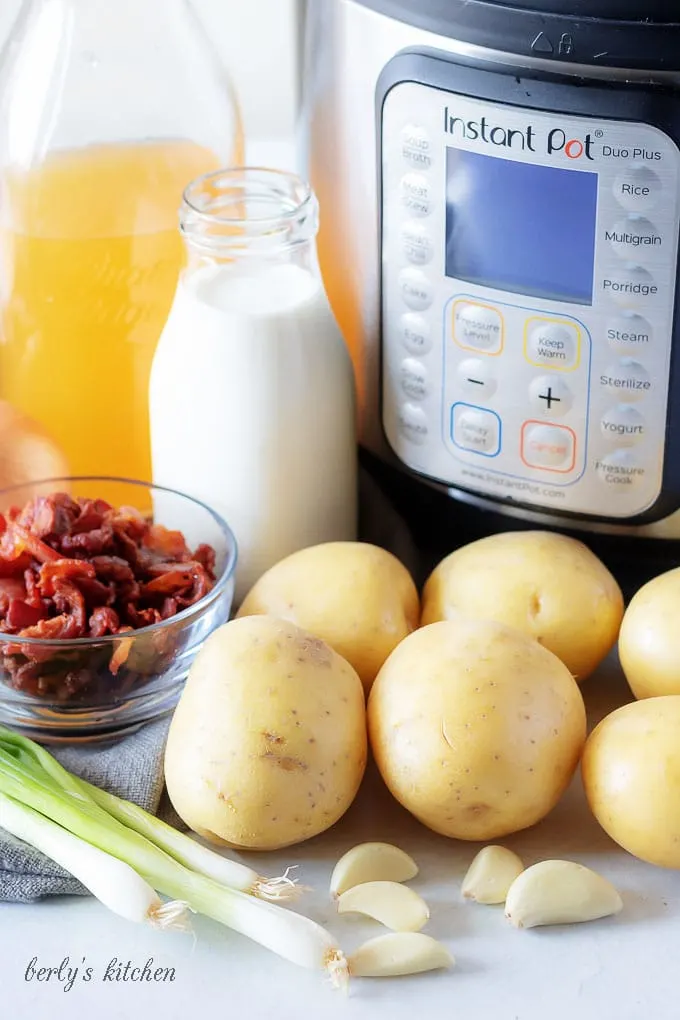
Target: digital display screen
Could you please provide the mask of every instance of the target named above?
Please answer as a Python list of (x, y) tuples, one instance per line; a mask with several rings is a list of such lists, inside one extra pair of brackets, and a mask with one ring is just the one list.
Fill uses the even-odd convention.
[(548, 299), (592, 305), (595, 249), (598, 180), (597, 173), (521, 162), (454, 148), (447, 149), (446, 275), (482, 286)]

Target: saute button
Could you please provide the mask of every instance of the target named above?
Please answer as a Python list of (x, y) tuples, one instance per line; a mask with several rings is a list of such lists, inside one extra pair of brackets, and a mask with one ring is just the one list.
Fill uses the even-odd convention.
[(401, 238), (403, 250), (407, 259), (414, 264), (425, 265), (431, 261), (434, 253), (434, 244), (430, 233), (417, 222), (405, 224), (401, 232)]
[(607, 391), (615, 395), (620, 400), (628, 402), (636, 401), (644, 398), (652, 390), (652, 384), (647, 371), (640, 363), (631, 358), (624, 357), (612, 365), (600, 375), (600, 385)]
[(425, 366), (414, 358), (407, 358), (402, 363), (400, 376), (402, 389), (407, 396), (416, 400), (423, 400), (428, 393), (427, 378), (428, 374)]
[(558, 375), (548, 375), (535, 378), (529, 386), (529, 396), (531, 405), (534, 409), (547, 417), (560, 417), (568, 413), (573, 404), (573, 395), (571, 391)]
[(522, 429), (522, 440), (521, 447), (523, 460), (529, 467), (539, 467), (566, 472), (572, 470), (575, 462), (576, 436), (570, 428), (559, 426), (526, 422)]
[(428, 425), (427, 418), (423, 410), (409, 403), (406, 403), (401, 406), (398, 416), (399, 427), (404, 437), (411, 442), (417, 445), (421, 445), (425, 443), (428, 437), (429, 430)]
[(427, 177), (422, 174), (414, 173), (408, 173), (401, 180), (401, 196), (403, 204), (414, 217), (425, 217), (429, 215), (432, 209), (431, 186)]
[(480, 400), (487, 400), (494, 394), (497, 388), (497, 382), (489, 361), (475, 358), (468, 358), (461, 362), (457, 369), (458, 383), (458, 388), (468, 395)]
[(427, 354), (432, 346), (430, 325), (426, 319), (413, 313), (406, 313), (401, 316), (400, 322), (402, 343), (407, 350), (414, 354)]
[(654, 298), (658, 295), (659, 289), (652, 275), (643, 267), (636, 265), (629, 265), (620, 267), (613, 267), (611, 271), (605, 271), (602, 281), (602, 290), (604, 295), (617, 304), (623, 307), (635, 307)]
[(616, 223), (611, 229), (605, 229), (605, 237), (616, 254), (626, 259), (637, 259), (643, 256), (662, 251), (664, 246), (662, 236), (655, 225), (648, 218), (635, 214), (630, 214)]
[(601, 431), (606, 438), (614, 440), (621, 446), (630, 446), (638, 442), (645, 436), (646, 424), (644, 416), (633, 406), (629, 404), (618, 404), (604, 413), (601, 422)]
[(418, 169), (429, 169), (432, 165), (433, 158), (431, 138), (424, 129), (416, 125), (408, 125), (403, 129), (401, 137), (402, 143), (402, 154), (405, 161), (410, 165)]
[(433, 286), (424, 273), (416, 269), (408, 268), (401, 271), (399, 278), (399, 286), (404, 303), (413, 310), (426, 310), (433, 302)]
[(642, 164), (637, 164), (629, 167), (617, 175), (613, 187), (613, 194), (621, 206), (632, 211), (646, 210), (653, 207), (662, 188), (660, 179), (652, 169)]
[(500, 449), (501, 426), (499, 417), (493, 412), (464, 403), (458, 403), (453, 406), (452, 413), (452, 439), (457, 446), (465, 450), (488, 456), (496, 456)]
[(556, 323), (549, 320), (533, 319), (527, 323), (527, 350), (528, 360), (535, 365), (549, 366), (562, 371), (573, 369), (578, 363), (580, 332), (576, 326), (566, 323)]
[(500, 313), (495, 309), (489, 306), (465, 301), (455, 301), (453, 308), (453, 333), (456, 343), (464, 349), (471, 349), (490, 354), (498, 354), (503, 347), (503, 322)]
[(647, 349), (652, 339), (652, 327), (643, 317), (632, 312), (624, 312), (610, 320), (607, 325), (606, 334), (610, 347), (620, 352), (641, 352)]
[(599, 479), (614, 491), (625, 492), (635, 487), (644, 479), (645, 469), (635, 455), (629, 449), (620, 449), (596, 462), (596, 468)]

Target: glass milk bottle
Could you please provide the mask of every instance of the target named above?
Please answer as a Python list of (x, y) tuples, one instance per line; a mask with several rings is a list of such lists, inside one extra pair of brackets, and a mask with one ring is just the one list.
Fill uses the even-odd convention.
[(357, 526), (357, 461), (354, 384), (350, 358), (327, 301), (317, 264), (318, 203), (310, 187), (296, 176), (272, 170), (234, 169), (203, 176), (186, 190), (179, 220), (190, 257), (153, 362), (150, 391), (153, 479), (156, 484), (178, 489), (203, 500), (224, 516), (235, 532), (239, 548), (236, 598), (239, 602), (257, 578), (280, 559), (304, 547), (332, 540), (354, 540)]
[(243, 158), (240, 117), (232, 86), (188, 0), (26, 0), (0, 61), (0, 460), (16, 436), (3, 424), (11, 421), (50, 440), (53, 458), (45, 452), (25, 469), (30, 473), (119, 475), (148, 480), (151, 472), (148, 402), (149, 373), (155, 348), (170, 310), (185, 252), (177, 231), (177, 209), (185, 186), (198, 175)]

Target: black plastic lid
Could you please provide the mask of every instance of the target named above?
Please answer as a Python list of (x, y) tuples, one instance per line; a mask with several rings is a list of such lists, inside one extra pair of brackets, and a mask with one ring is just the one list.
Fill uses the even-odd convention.
[(527, 57), (533, 56), (557, 62), (617, 68), (627, 68), (654, 73), (680, 70), (680, 5), (679, 0), (515, 0), (511, 3), (504, 0), (353, 0), (358, 4), (405, 23), (466, 43)]

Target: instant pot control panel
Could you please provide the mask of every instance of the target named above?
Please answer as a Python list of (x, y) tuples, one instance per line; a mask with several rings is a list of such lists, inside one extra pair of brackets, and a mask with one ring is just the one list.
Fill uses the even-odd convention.
[(382, 216), (382, 419), (389, 445), (405, 466), (446, 486), (531, 507), (621, 521), (638, 518), (659, 503), (663, 488), (678, 252), (680, 151), (670, 136), (656, 126), (638, 121), (528, 108), (466, 95), (413, 80), (390, 84), (379, 97)]

